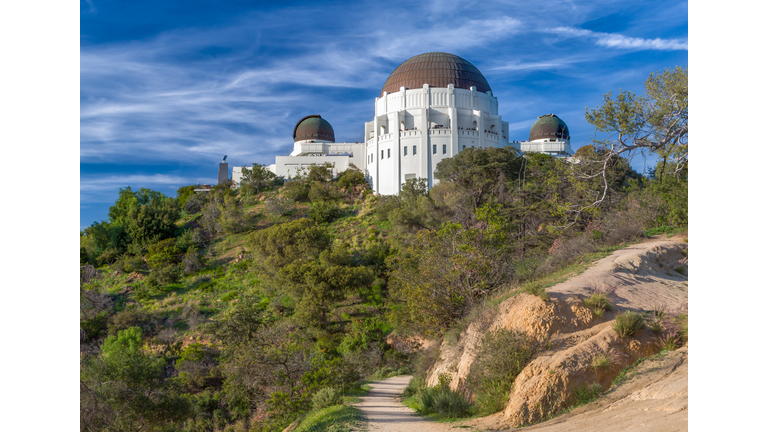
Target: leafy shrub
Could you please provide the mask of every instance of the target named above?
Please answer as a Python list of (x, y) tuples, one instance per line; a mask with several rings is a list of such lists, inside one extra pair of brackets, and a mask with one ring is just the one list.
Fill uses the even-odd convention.
[(601, 317), (604, 312), (613, 310), (610, 298), (615, 295), (616, 287), (604, 286), (602, 287), (594, 287), (590, 289), (591, 293), (590, 297), (584, 300), (585, 305), (590, 309), (595, 317)]
[(337, 183), (340, 188), (344, 188), (351, 189), (356, 186), (366, 184), (365, 175), (361, 171), (353, 169), (348, 169), (340, 175)]
[(266, 200), (265, 205), (265, 211), (267, 215), (274, 219), (279, 219), (279, 218), (288, 214), (293, 211), (293, 207), (292, 200), (286, 197), (276, 196)]
[(137, 256), (125, 254), (115, 262), (116, 267), (126, 273), (131, 273), (140, 270), (144, 267), (144, 262), (141, 256)]
[(450, 389), (450, 375), (445, 373), (438, 376), (439, 382), (438, 386), (432, 387), (426, 387), (419, 390), (417, 396), (422, 408), (421, 413), (424, 414), (436, 413), (445, 415), (451, 418), (460, 417), (465, 417), (471, 415), (471, 405), (465, 396)]
[(336, 388), (330, 387), (324, 387), (315, 393), (312, 398), (312, 406), (314, 411), (316, 411), (328, 407), (340, 404), (342, 400), (340, 392)]
[(592, 352), (592, 361), (591, 366), (595, 371), (602, 370), (607, 370), (613, 367), (622, 365), (626, 360), (626, 355), (620, 351), (612, 348), (607, 351), (599, 350), (595, 348)]
[(328, 223), (340, 217), (344, 213), (338, 206), (338, 205), (322, 201), (314, 202), (314, 203), (307, 213), (307, 217), (314, 221), (316, 224)]
[(407, 386), (404, 390), (402, 394), (402, 398), (407, 398), (416, 395), (421, 389), (425, 388), (425, 383), (422, 378), (414, 377), (409, 382)]
[(154, 329), (155, 325), (150, 315), (142, 309), (136, 308), (128, 309), (116, 313), (110, 317), (107, 326), (109, 335), (116, 335), (119, 331), (127, 329), (131, 327), (140, 327), (145, 333), (149, 333)]
[(617, 315), (612, 327), (620, 337), (629, 337), (645, 327), (645, 321), (643, 315), (638, 312), (632, 311), (628, 311)]
[(540, 297), (542, 300), (546, 301), (550, 299), (549, 293), (546, 292), (546, 288), (541, 284), (536, 282), (526, 282), (521, 288), (522, 292), (525, 292), (532, 295)]
[(96, 339), (107, 334), (108, 317), (107, 313), (99, 313), (92, 317), (81, 321), (80, 325), (85, 335), (85, 339), (91, 340)]
[(488, 414), (501, 411), (507, 402), (512, 384), (518, 375), (540, 348), (536, 340), (527, 334), (512, 330), (499, 329), (486, 333), (478, 350), (475, 364), (472, 368), (468, 379), (469, 385), (474, 389), (476, 395), (475, 402), (480, 412)]
[(303, 180), (293, 180), (287, 182), (283, 188), (283, 192), (285, 197), (295, 202), (303, 202), (307, 201), (309, 196), (310, 186), (307, 181)]
[(200, 212), (202, 208), (206, 202), (206, 193), (194, 193), (187, 198), (183, 205), (184, 211), (188, 214), (194, 214)]
[(573, 397), (575, 400), (575, 405), (578, 406), (583, 405), (592, 401), (598, 397), (603, 391), (602, 386), (598, 383), (594, 383), (590, 384), (585, 384), (574, 388), (573, 393)]
[(146, 280), (147, 286), (158, 287), (176, 283), (180, 281), (182, 274), (181, 268), (176, 265), (170, 265), (164, 267), (153, 269), (150, 273)]
[(198, 249), (195, 247), (190, 247), (185, 254), (182, 259), (182, 266), (185, 273), (189, 274), (194, 273), (200, 270), (204, 265), (203, 259), (200, 255)]

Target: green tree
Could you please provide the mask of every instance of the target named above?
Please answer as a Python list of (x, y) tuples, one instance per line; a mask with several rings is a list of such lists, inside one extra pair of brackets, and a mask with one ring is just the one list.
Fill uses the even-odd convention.
[(250, 250), (254, 252), (266, 270), (274, 274), (283, 267), (291, 263), (316, 259), (322, 251), (330, 246), (331, 240), (325, 229), (317, 226), (314, 222), (308, 219), (300, 219), (251, 233), (247, 241)]
[(472, 210), (504, 192), (505, 181), (517, 179), (524, 159), (513, 147), (506, 147), (500, 148), (490, 147), (483, 149), (468, 148), (451, 158), (445, 159), (439, 162), (434, 174), (436, 178), (442, 182), (450, 182), (454, 184), (467, 196), (471, 197)]
[(431, 336), (439, 335), (464, 316), (478, 300), (493, 291), (514, 275), (513, 259), (504, 245), (509, 243), (508, 235), (492, 207), (485, 211), (484, 227), (466, 228), (457, 223), (446, 223), (437, 231), (421, 230), (413, 245), (390, 260), (390, 290), (393, 320), (401, 328), (414, 333)]
[(251, 168), (243, 167), (242, 172), (241, 188), (248, 194), (251, 188), (258, 194), (265, 187), (271, 184), (276, 177), (266, 166), (262, 164), (254, 163)]
[(142, 348), (142, 330), (137, 327), (131, 327), (107, 338), (102, 345), (100, 355), (86, 357), (83, 361), (81, 372), (81, 429), (86, 430), (110, 430), (121, 431), (144, 430), (158, 430), (171, 428), (186, 417), (191, 408), (187, 399), (175, 392), (164, 378), (165, 359), (146, 353)]
[(358, 169), (350, 168), (345, 171), (339, 176), (338, 183), (338, 187), (343, 188), (350, 190), (355, 187), (367, 184), (364, 174)]
[(647, 151), (658, 156), (662, 162), (658, 178), (662, 179), (669, 163), (674, 165), (673, 172), (677, 173), (687, 163), (688, 155), (688, 68), (678, 67), (651, 74), (645, 83), (645, 95), (640, 96), (628, 91), (619, 91), (618, 95), (614, 98), (611, 92), (604, 95), (603, 104), (595, 109), (587, 108), (586, 119), (599, 132), (605, 134), (605, 138), (595, 140), (595, 146), (604, 150), (602, 161), (609, 161), (614, 155), (631, 154), (638, 151)]

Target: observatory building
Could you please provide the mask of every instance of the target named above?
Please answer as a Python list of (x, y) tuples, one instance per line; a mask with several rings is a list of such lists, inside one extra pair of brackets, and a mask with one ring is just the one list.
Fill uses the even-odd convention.
[[(286, 178), (295, 177), (301, 169), (305, 169), (314, 164), (332, 163), (334, 176), (352, 166), (364, 171), (364, 143), (336, 143), (334, 131), (330, 123), (319, 115), (310, 115), (301, 119), (295, 126), (293, 132), (294, 148), (289, 156), (277, 156), (275, 164), (269, 165), (268, 169), (278, 176)], [(233, 167), (232, 180), (238, 185), (242, 178), (242, 167)]]
[[(332, 163), (334, 176), (351, 167), (361, 170), (376, 193), (387, 195), (397, 194), (408, 179), (425, 178), (429, 189), (438, 183), (433, 175), (440, 160), (454, 156), (464, 149), (511, 146), (524, 152), (541, 152), (557, 157), (569, 157), (573, 155), (568, 128), (564, 121), (553, 114), (539, 116), (531, 128), (528, 142), (509, 141), (509, 124), (499, 116), (498, 101), (485, 77), (472, 63), (456, 55), (439, 52), (431, 52), (414, 56), (400, 64), (389, 76), (374, 103), (374, 118), (364, 126), (364, 143), (336, 143), (334, 131), (330, 123), (319, 115), (310, 115), (299, 120), (293, 131), (294, 148), (289, 156), (278, 156), (269, 169), (275, 174), (286, 178), (295, 177), (301, 169), (314, 164)], [(242, 167), (233, 167), (232, 180), (239, 184), (242, 177)]]
[(519, 149), (524, 152), (534, 152), (545, 153), (557, 157), (570, 157), (574, 155), (574, 151), (570, 148), (570, 137), (569, 130), (565, 122), (554, 114), (547, 114), (538, 117), (532, 126), (529, 136), (529, 141), (519, 142)]
[(441, 159), (452, 157), (467, 147), (499, 147), (508, 145), (508, 125), (498, 114), (498, 101), (482, 73), (468, 61), (452, 54), (434, 52), (417, 55), (405, 61), (394, 70), (384, 84), (380, 97), (375, 98), (374, 119), (365, 124), (366, 150), (366, 175), (374, 191), (383, 194), (397, 194), (406, 180), (414, 178), (426, 178), (429, 189), (436, 184), (433, 173)]

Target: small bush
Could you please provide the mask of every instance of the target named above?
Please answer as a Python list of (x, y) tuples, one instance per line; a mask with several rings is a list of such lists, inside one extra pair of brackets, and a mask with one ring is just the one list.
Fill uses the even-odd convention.
[(592, 401), (598, 397), (603, 391), (602, 386), (598, 383), (593, 383), (591, 384), (585, 384), (581, 386), (574, 388), (573, 392), (573, 396), (575, 400), (575, 405), (578, 406), (586, 404)]
[(610, 299), (614, 295), (616, 288), (609, 286), (605, 286), (601, 287), (596, 287), (592, 288), (590, 297), (584, 300), (585, 305), (590, 309), (595, 317), (602, 317), (604, 312), (612, 310), (612, 305)]
[(615, 349), (610, 349), (606, 351), (595, 349), (592, 352), (592, 367), (596, 372), (600, 370), (608, 370), (615, 366), (620, 366), (626, 361), (627, 357), (624, 353)]
[(549, 293), (546, 292), (546, 288), (542, 284), (534, 282), (529, 282), (524, 284), (521, 288), (522, 291), (532, 295), (540, 297), (542, 300), (546, 301), (550, 299)]
[(340, 404), (342, 402), (342, 398), (340, 393), (337, 389), (330, 387), (324, 387), (314, 394), (312, 398), (312, 403), (314, 411), (320, 410), (328, 407)]
[(502, 410), (507, 402), (512, 385), (515, 379), (539, 349), (539, 346), (535, 339), (523, 333), (511, 330), (500, 329), (487, 333), (484, 337), (477, 353), (477, 360), (470, 373), (468, 380), (470, 387), (474, 389), (476, 395), (475, 402), (480, 412), (486, 414), (498, 412)]
[(170, 265), (152, 270), (147, 278), (147, 285), (154, 287), (163, 286), (176, 283), (180, 281), (182, 275), (182, 271), (180, 267), (176, 265)]
[(425, 384), (424, 380), (420, 378), (415, 377), (410, 380), (408, 386), (404, 390), (402, 394), (402, 398), (407, 398), (417, 394), (421, 389), (425, 388)]
[(284, 195), (289, 199), (296, 202), (300, 202), (307, 201), (310, 189), (310, 185), (306, 181), (302, 180), (294, 180), (292, 181), (286, 182), (285, 186), (283, 187)]
[(335, 204), (322, 201), (316, 201), (307, 213), (307, 217), (319, 224), (332, 222), (334, 220), (340, 217), (343, 213), (341, 209)]
[(283, 216), (290, 214), (294, 210), (293, 201), (286, 197), (277, 196), (272, 198), (267, 199), (265, 203), (265, 211), (270, 217), (274, 219), (278, 219)]
[(638, 312), (633, 311), (629, 311), (617, 315), (612, 328), (622, 337), (629, 337), (645, 327), (645, 321), (643, 315)]
[(444, 373), (439, 375), (439, 382), (438, 386), (432, 387), (426, 387), (419, 390), (417, 395), (422, 407), (422, 414), (436, 413), (445, 415), (451, 418), (464, 417), (471, 415), (471, 405), (463, 394), (450, 390), (450, 384), (451, 378), (449, 374)]

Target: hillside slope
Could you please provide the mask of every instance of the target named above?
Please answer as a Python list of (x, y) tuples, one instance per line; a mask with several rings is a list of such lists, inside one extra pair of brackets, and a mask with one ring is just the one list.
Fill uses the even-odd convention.
[[(470, 324), (454, 345), (445, 340), (442, 344), (440, 357), (428, 374), (427, 383), (431, 386), (437, 385), (439, 374), (446, 373), (452, 376), (451, 388), (472, 396), (467, 380), (475, 363), (475, 354), (484, 335), (494, 329), (518, 330), (535, 336), (547, 348), (535, 357), (516, 378), (512, 386), (509, 399), (502, 414), (494, 416), (496, 427), (517, 427), (538, 422), (556, 415), (575, 402), (574, 393), (580, 389), (598, 386), (603, 391), (607, 390), (622, 368), (659, 351), (658, 335), (646, 328), (629, 337), (620, 337), (611, 327), (618, 312), (631, 310), (644, 313), (662, 307), (669, 311), (681, 310), (687, 307), (687, 245), (678, 238), (657, 238), (616, 251), (576, 277), (547, 289), (551, 300), (545, 301), (538, 297), (523, 293), (505, 300), (490, 313)], [(584, 303), (592, 287), (615, 287), (612, 310), (597, 318)], [(593, 360), (598, 353), (613, 353), (614, 360), (608, 368), (593, 368)]]

